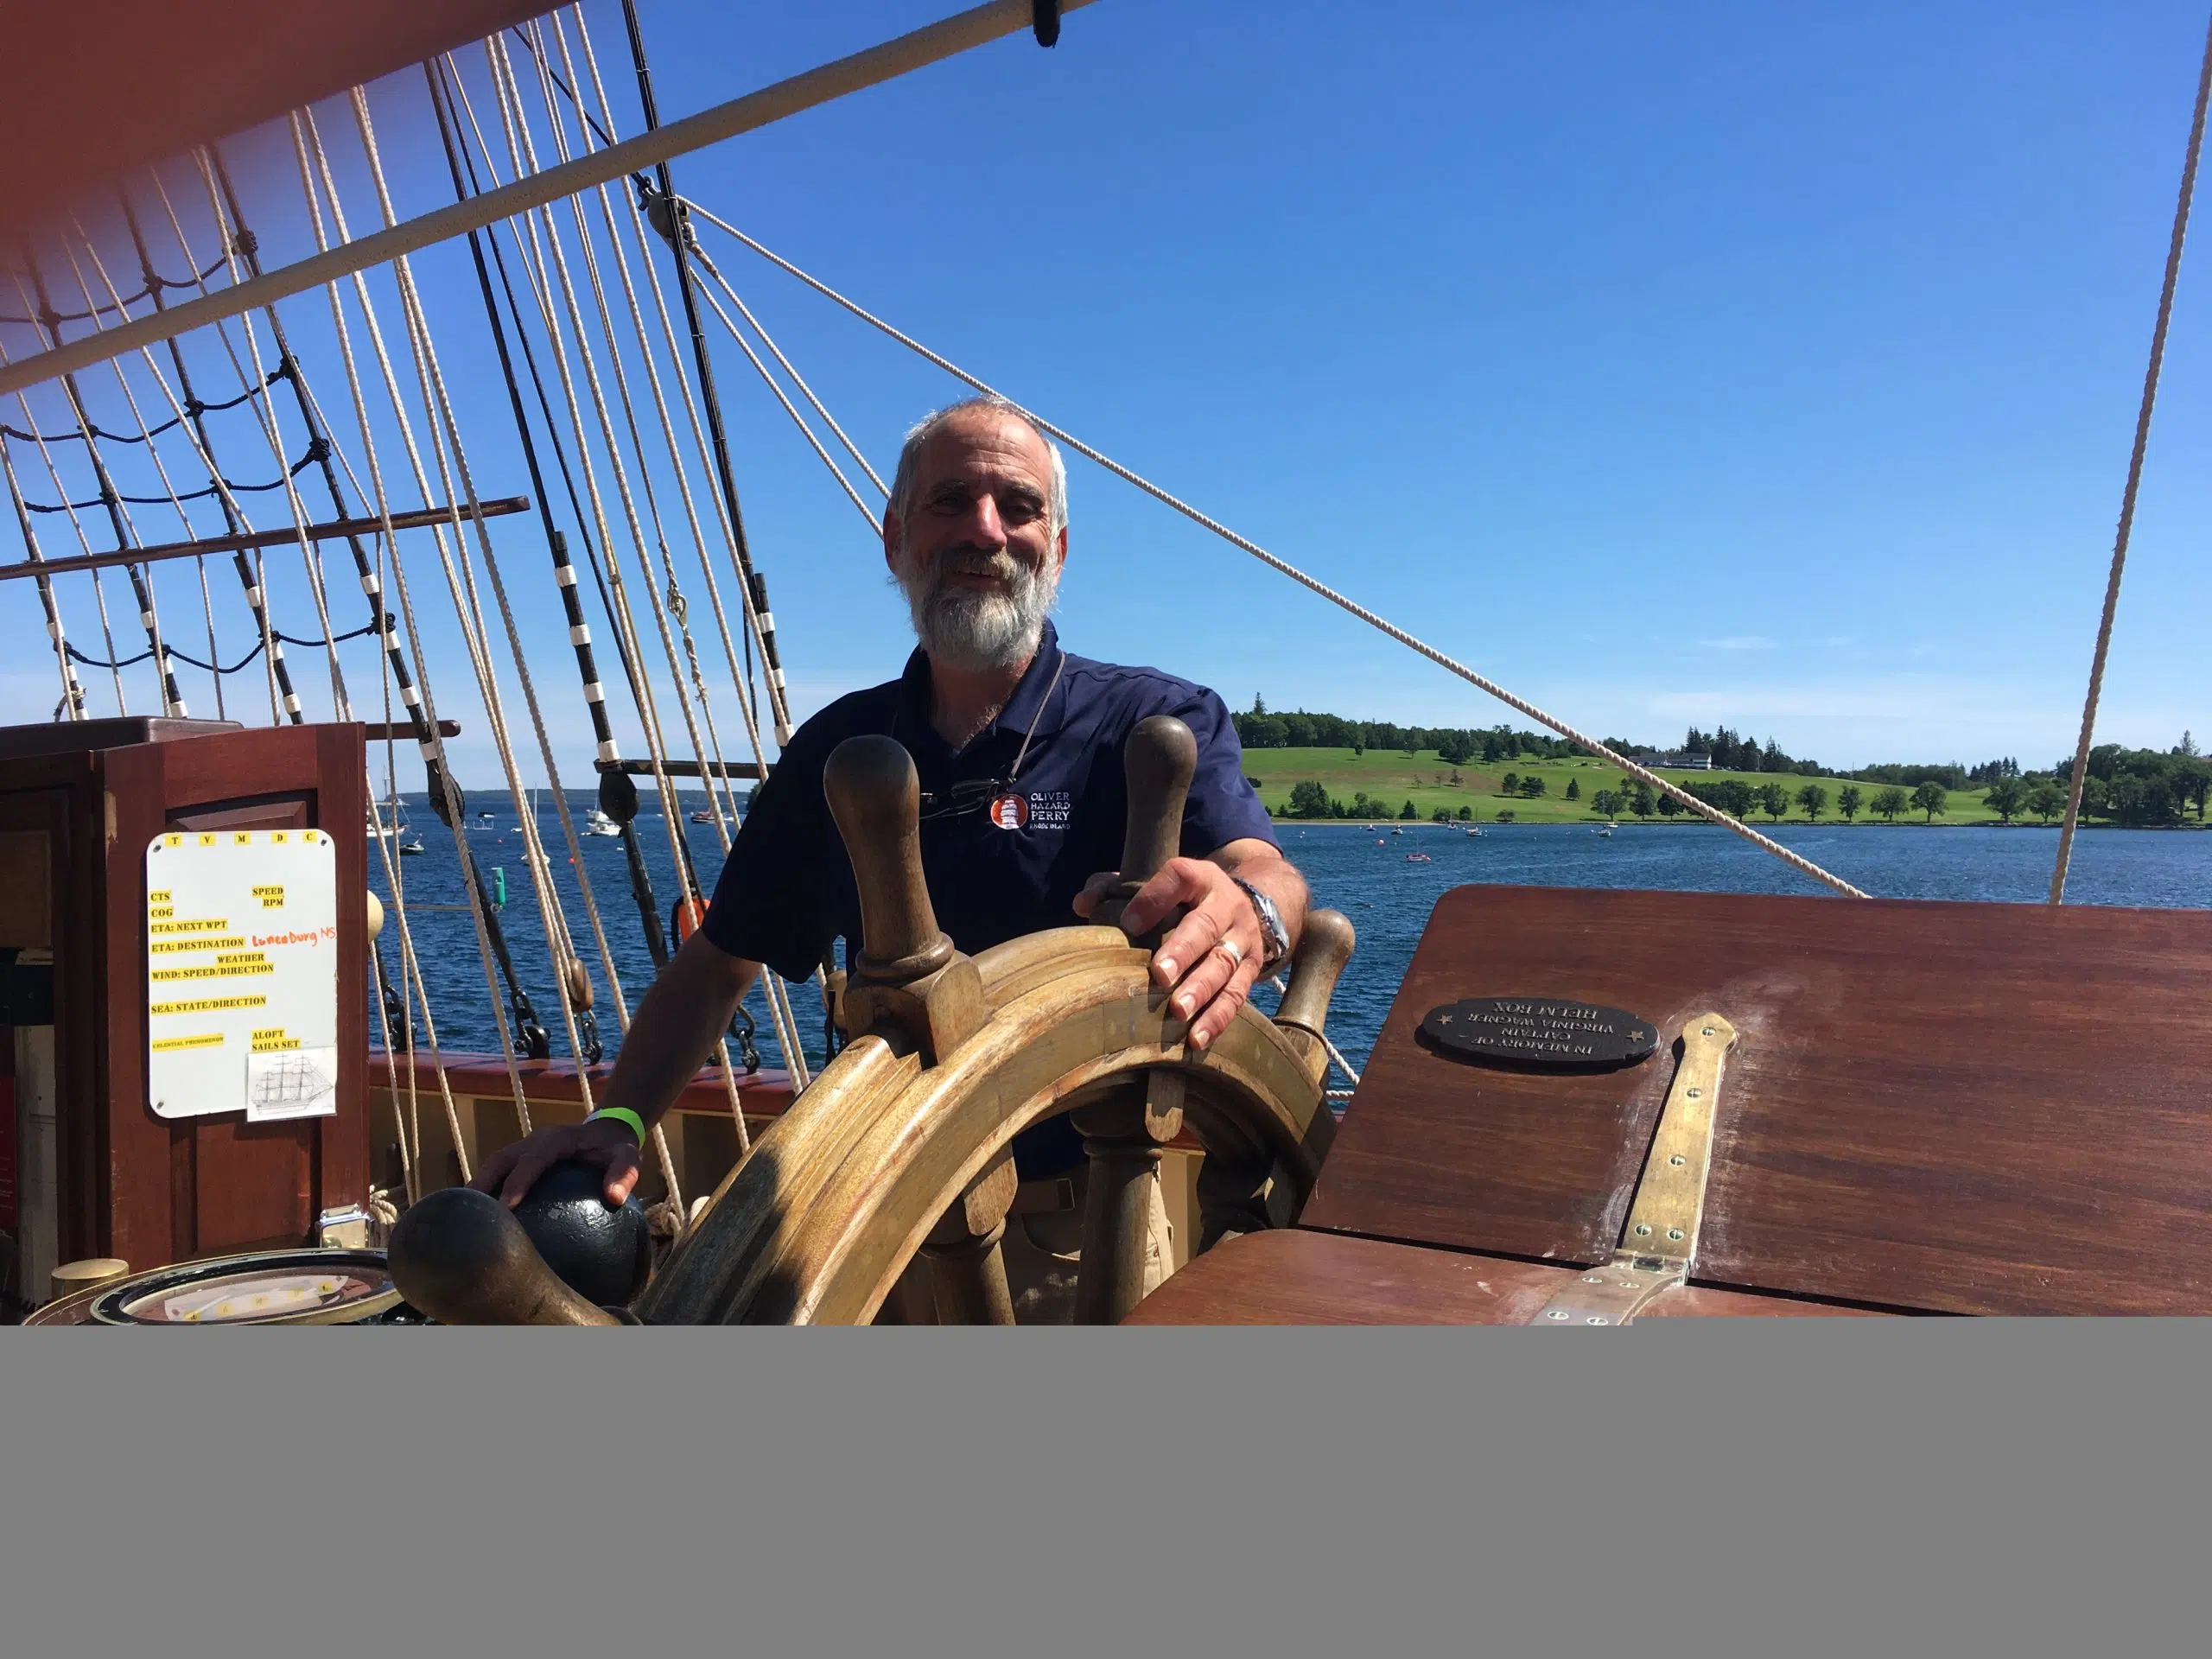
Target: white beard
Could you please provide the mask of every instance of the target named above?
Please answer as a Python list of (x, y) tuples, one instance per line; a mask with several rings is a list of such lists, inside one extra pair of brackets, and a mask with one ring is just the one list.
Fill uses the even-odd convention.
[[(917, 570), (903, 546), (898, 582), (907, 600), (913, 627), (926, 654), (952, 668), (970, 671), (1014, 667), (1033, 656), (1040, 639), (1043, 623), (1057, 596), (1058, 569), (1035, 570), (1010, 556), (957, 548), (944, 549), (927, 569)], [(955, 573), (997, 575), (1007, 585), (1002, 593), (948, 586), (944, 578)]]

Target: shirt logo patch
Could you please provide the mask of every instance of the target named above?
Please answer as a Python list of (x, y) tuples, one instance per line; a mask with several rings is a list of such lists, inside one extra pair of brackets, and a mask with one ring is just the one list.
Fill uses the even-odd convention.
[(1041, 791), (1027, 795), (1010, 792), (993, 798), (988, 804), (987, 816), (991, 823), (1002, 830), (1015, 830), (1034, 826), (1041, 828), (1065, 828), (1072, 817), (1072, 794), (1065, 790)]

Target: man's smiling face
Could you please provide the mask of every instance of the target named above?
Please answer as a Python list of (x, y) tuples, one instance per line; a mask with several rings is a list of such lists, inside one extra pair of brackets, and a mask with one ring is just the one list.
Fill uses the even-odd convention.
[(1052, 465), (1046, 443), (1021, 418), (981, 407), (958, 411), (925, 441), (918, 458), (906, 518), (887, 517), (887, 559), (907, 598), (918, 635), (931, 659), (970, 671), (1016, 666), (1034, 652), (1044, 616), (1052, 602), (1066, 550), (1066, 529), (1052, 524)]

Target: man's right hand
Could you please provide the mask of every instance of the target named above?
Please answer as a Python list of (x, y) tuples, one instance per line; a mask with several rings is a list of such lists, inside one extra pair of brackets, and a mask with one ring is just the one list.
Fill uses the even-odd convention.
[(611, 1209), (625, 1203), (640, 1177), (640, 1148), (626, 1124), (610, 1117), (585, 1123), (547, 1127), (537, 1129), (524, 1140), (505, 1146), (487, 1158), (468, 1185), (474, 1189), (497, 1196), (510, 1209), (518, 1205), (545, 1172), (557, 1163), (571, 1160), (605, 1168), (604, 1197)]

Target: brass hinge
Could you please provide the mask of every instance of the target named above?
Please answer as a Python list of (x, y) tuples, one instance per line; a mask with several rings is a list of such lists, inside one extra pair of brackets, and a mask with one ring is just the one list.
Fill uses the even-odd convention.
[(1614, 1325), (1627, 1323), (1659, 1295), (1688, 1280), (1694, 1263), (1710, 1170), (1718, 1096), (1725, 1058), (1738, 1036), (1732, 1025), (1715, 1012), (1687, 1021), (1681, 1033), (1682, 1052), (1618, 1246), (1608, 1262), (1576, 1276), (1556, 1293), (1530, 1323), (1547, 1325)]

